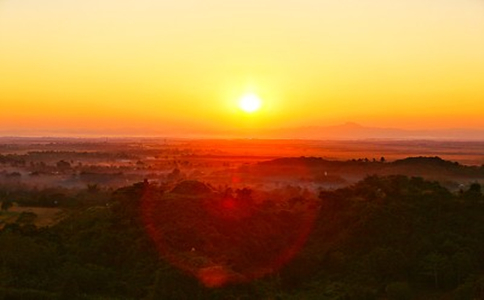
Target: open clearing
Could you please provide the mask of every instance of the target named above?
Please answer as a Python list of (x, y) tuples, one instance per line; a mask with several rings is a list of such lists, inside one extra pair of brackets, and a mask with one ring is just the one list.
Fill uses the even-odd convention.
[(37, 216), (33, 220), (33, 224), (39, 227), (44, 227), (53, 225), (60, 221), (64, 216), (63, 210), (58, 208), (27, 207), (22, 207), (14, 205), (7, 211), (0, 211), (0, 227), (2, 227), (6, 224), (16, 222), (19, 216), (23, 213), (33, 213)]

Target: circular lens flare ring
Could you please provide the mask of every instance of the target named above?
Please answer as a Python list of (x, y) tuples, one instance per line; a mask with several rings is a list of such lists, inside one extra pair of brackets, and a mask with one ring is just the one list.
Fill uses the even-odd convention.
[[(262, 213), (260, 203), (244, 200), (245, 206), (240, 206), (235, 199), (228, 198), (221, 194), (213, 193), (207, 195), (160, 193), (154, 188), (146, 187), (141, 196), (141, 215), (145, 229), (155, 244), (161, 256), (174, 266), (183, 271), (194, 276), (207, 287), (216, 288), (227, 284), (248, 282), (265, 276), (278, 270), (300, 252), (312, 229), (316, 216), (316, 210), (310, 209), (304, 214), (269, 209)], [(275, 236), (284, 237), (285, 241), (272, 247), (267, 244)], [(254, 228), (264, 228), (254, 236)], [(233, 249), (243, 249), (239, 254)], [(244, 252), (251, 255), (238, 255)]]

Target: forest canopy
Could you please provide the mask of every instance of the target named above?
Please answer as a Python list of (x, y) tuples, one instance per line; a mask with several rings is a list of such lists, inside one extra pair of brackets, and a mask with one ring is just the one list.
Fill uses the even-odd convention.
[[(217, 190), (202, 183), (186, 182), (171, 188), (144, 182), (102, 194), (98, 203), (85, 203), (72, 209), (70, 214), (58, 223), (49, 227), (37, 228), (26, 216), (4, 226), (0, 233), (0, 275), (2, 279), (0, 293), (5, 299), (167, 299), (255, 299), (374, 299), (384, 297), (391, 299), (437, 298), (446, 295), (456, 299), (482, 298), (484, 287), (484, 198), (479, 184), (473, 184), (467, 189), (453, 194), (438, 183), (416, 177), (396, 176), (370, 176), (353, 185), (332, 191), (322, 191), (315, 199), (294, 188), (285, 198), (276, 197), (279, 193), (253, 190)], [(73, 200), (84, 194), (70, 195)], [(225, 276), (219, 282), (214, 276)], [(191, 194), (185, 191), (194, 188)]]

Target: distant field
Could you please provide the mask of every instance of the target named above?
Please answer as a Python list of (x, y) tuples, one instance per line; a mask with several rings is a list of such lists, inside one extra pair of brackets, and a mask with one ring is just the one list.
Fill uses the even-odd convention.
[(317, 140), (263, 139), (188, 139), (140, 138), (96, 139), (30, 138), (10, 138), (0, 137), (0, 154), (25, 154), (31, 151), (57, 151), (94, 152), (110, 153), (121, 152), (136, 156), (188, 157), (194, 155), (212, 161), (218, 157), (231, 156), (238, 156), (239, 159), (251, 161), (258, 160), (266, 160), (279, 157), (315, 156), (340, 160), (364, 158), (377, 158), (384, 156), (388, 161), (413, 156), (439, 156), (446, 160), (458, 161), (463, 164), (480, 165), (484, 164), (484, 141), (447, 141), (425, 140), (349, 140), (345, 141)]
[(484, 164), (484, 142), (446, 141), (406, 140), (366, 140), (344, 141), (292, 140), (266, 140), (249, 139), (245, 140), (201, 140), (188, 143), (195, 149), (216, 149), (220, 152), (236, 155), (276, 157), (286, 157), (315, 156), (330, 159), (343, 160), (363, 158), (379, 158), (383, 156), (388, 160), (394, 160), (412, 156), (438, 156), (446, 160), (457, 161), (463, 164), (472, 165), (480, 165)]
[(0, 211), (0, 227), (2, 227), (6, 224), (10, 223), (14, 223), (19, 217), (22, 213), (27, 212), (33, 213), (38, 217), (34, 217), (33, 224), (39, 227), (44, 227), (53, 225), (60, 221), (64, 216), (62, 209), (56, 208), (29, 207), (24, 207), (14, 206), (7, 211)]

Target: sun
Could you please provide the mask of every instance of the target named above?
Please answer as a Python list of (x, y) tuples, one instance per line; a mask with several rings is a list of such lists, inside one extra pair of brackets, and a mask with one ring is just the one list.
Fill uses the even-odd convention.
[(257, 95), (253, 94), (247, 94), (242, 97), (239, 101), (239, 106), (244, 112), (248, 113), (252, 113), (260, 109), (262, 103), (260, 99)]

